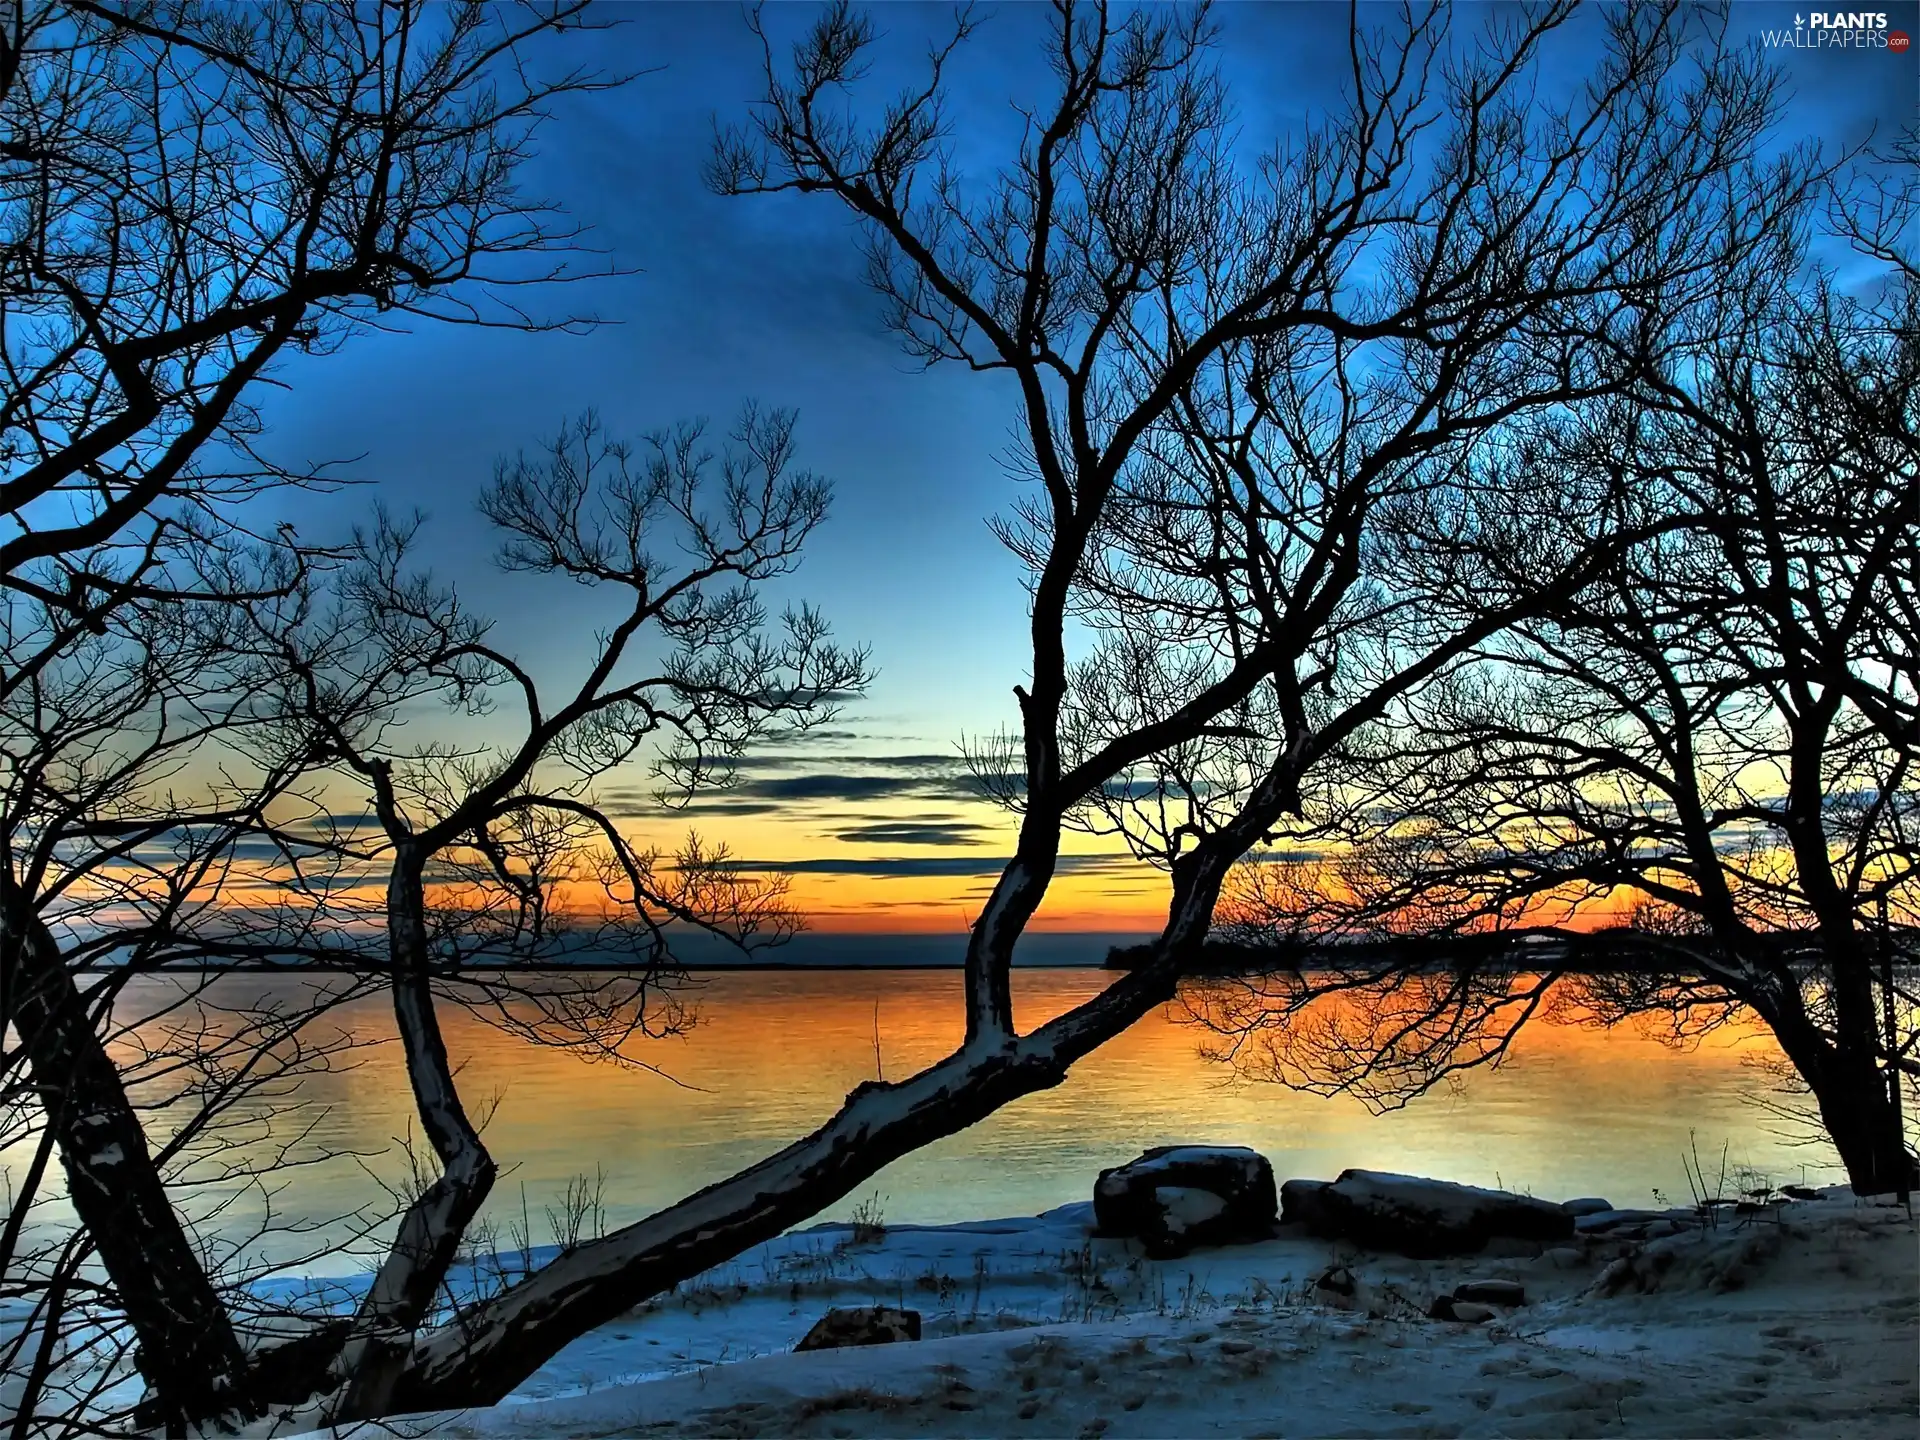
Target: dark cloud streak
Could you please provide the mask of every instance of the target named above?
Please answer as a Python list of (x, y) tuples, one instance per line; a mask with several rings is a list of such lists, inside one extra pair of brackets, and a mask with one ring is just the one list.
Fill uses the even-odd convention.
[(916, 845), (954, 847), (985, 845), (993, 832), (985, 827), (956, 818), (931, 817), (923, 820), (885, 821), (859, 824), (832, 832), (831, 838), (850, 843)]
[[(853, 876), (872, 878), (985, 878), (999, 874), (1010, 861), (1010, 857), (982, 857), (926, 856), (920, 857), (850, 858), (813, 858), (793, 860), (740, 860), (734, 865), (739, 871), (790, 874)], [(1056, 868), (1060, 873), (1115, 874), (1135, 871), (1137, 863), (1124, 856), (1094, 855), (1069, 855), (1060, 857)]]

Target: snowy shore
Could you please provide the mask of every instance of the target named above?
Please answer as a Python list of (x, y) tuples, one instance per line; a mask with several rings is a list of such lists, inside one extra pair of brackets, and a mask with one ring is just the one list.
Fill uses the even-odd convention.
[[(1907, 1211), (1832, 1189), (1810, 1199), (1667, 1234), (1659, 1221), (1588, 1229), (1569, 1243), (1496, 1241), (1482, 1254), (1424, 1261), (1371, 1252), (1283, 1225), (1275, 1238), (1154, 1262), (1134, 1242), (1093, 1236), (1091, 1205), (1070, 1205), (1037, 1217), (938, 1227), (825, 1225), (786, 1236), (589, 1335), (560, 1354), (501, 1406), (403, 1420), (388, 1433), (467, 1437), (1028, 1435), (1037, 1436), (1639, 1436), (1838, 1435), (1868, 1424), (1876, 1437), (1920, 1435), (1920, 1247)], [(794, 1354), (791, 1347), (830, 1306), (910, 1306), (925, 1318), (920, 1342)], [(1477, 1325), (1426, 1318), (1433, 1297), (1484, 1278), (1519, 1281), (1527, 1301)]]

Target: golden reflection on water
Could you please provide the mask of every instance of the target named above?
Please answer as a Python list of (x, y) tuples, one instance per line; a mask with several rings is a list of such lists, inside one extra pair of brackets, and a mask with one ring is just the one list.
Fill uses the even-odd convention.
[[(1625, 1206), (1688, 1193), (1680, 1158), (1694, 1135), (1712, 1176), (1722, 1152), (1778, 1182), (1837, 1180), (1825, 1145), (1810, 1145), (1752, 1102), (1771, 1082), (1747, 1060), (1777, 1054), (1763, 1035), (1728, 1029), (1683, 1052), (1627, 1029), (1606, 1032), (1540, 1019), (1522, 1036), (1507, 1064), (1381, 1117), (1348, 1098), (1325, 1099), (1242, 1082), (1198, 1055), (1201, 1033), (1158, 1012), (1081, 1063), (1062, 1087), (1025, 1098), (979, 1125), (895, 1163), (832, 1214), (875, 1192), (891, 1222), (935, 1222), (1032, 1212), (1089, 1196), (1096, 1172), (1155, 1144), (1190, 1141), (1249, 1144), (1269, 1155), (1280, 1177), (1328, 1177), (1350, 1165), (1522, 1189), (1551, 1199), (1600, 1193)], [(627, 1223), (749, 1164), (826, 1120), (851, 1086), (875, 1076), (876, 1000), (880, 1063), (893, 1079), (948, 1052), (961, 1036), (961, 975), (948, 970), (710, 973), (697, 990), (698, 1026), (645, 1052), (671, 1079), (528, 1044), (450, 1006), (442, 1021), (470, 1106), (492, 1110), (484, 1135), (502, 1171), (491, 1211), (519, 1216), (523, 1192), (535, 1221), (575, 1174), (603, 1172), (609, 1224)], [(366, 1162), (376, 1175), (397, 1181), (404, 1168), (396, 1143), (415, 1128), (397, 1048), (384, 1044), (358, 1053), (358, 1065), (302, 1081), (314, 1146), (379, 1154)], [(274, 1205), (280, 1216), (325, 1219), (377, 1199), (380, 1190), (359, 1163), (340, 1162), (294, 1173)], [(1112, 976), (1096, 970), (1017, 970), (1019, 1021), (1029, 1027), (1096, 993)], [(392, 1034), (385, 1001), (373, 997), (337, 1013), (362, 1038)], [(239, 975), (218, 982), (229, 995), (251, 999), (300, 982)], [(240, 1224), (251, 1203), (221, 1222)]]

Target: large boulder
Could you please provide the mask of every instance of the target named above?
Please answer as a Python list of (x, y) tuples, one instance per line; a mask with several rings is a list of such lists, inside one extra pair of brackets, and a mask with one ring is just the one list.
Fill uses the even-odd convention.
[(1504, 1192), (1396, 1174), (1348, 1169), (1332, 1182), (1291, 1180), (1282, 1189), (1285, 1222), (1302, 1224), (1321, 1238), (1346, 1239), (1370, 1248), (1420, 1257), (1476, 1252), (1497, 1236), (1544, 1242), (1566, 1239), (1575, 1233), (1575, 1217), (1556, 1204)]
[(869, 1308), (831, 1308), (794, 1347), (797, 1352), (920, 1340), (922, 1333), (921, 1315), (917, 1311), (876, 1304)]
[(1278, 1201), (1272, 1168), (1265, 1157), (1248, 1148), (1188, 1145), (1151, 1148), (1130, 1164), (1101, 1171), (1093, 1196), (1096, 1225), (1100, 1233), (1140, 1239), (1152, 1256), (1167, 1258), (1183, 1255), (1195, 1246), (1239, 1243), (1269, 1237), (1277, 1217)]

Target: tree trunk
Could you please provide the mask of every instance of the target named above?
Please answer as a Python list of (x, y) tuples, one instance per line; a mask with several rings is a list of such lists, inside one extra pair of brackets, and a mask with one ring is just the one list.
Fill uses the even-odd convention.
[[(1819, 1034), (1800, 1010), (1791, 1040), (1776, 1027), (1782, 1046), (1812, 1090), (1823, 1121), (1857, 1194), (1879, 1194), (1913, 1190), (1916, 1174), (1882, 1062), (1885, 1049), (1868, 937), (1856, 928), (1859, 895), (1842, 887), (1834, 873), (1827, 823), (1828, 794), (1823, 765), (1841, 700), (1838, 686), (1827, 685), (1818, 702), (1799, 706), (1795, 719), (1786, 824), (1800, 887), (1820, 925), (1819, 940), (1832, 1014), (1832, 1037)], [(1792, 607), (1783, 600), (1778, 618), (1784, 629), (1794, 624)]]
[[(559, 1256), (536, 1274), (418, 1340), (383, 1412), (388, 1414), (498, 1402), (568, 1342), (673, 1286), (780, 1234), (848, 1194), (890, 1162), (979, 1121), (1017, 1098), (1061, 1084), (1073, 1062), (1121, 1032), (1174, 992), (1178, 960), (1165, 955), (1159, 962), (1124, 976), (1097, 997), (1024, 1037), (962, 1049), (905, 1082), (861, 1084), (826, 1126), (756, 1165), (647, 1219)], [(375, 1418), (372, 1412), (342, 1406), (335, 1421)]]
[(1836, 1065), (1817, 1082), (1809, 1079), (1824, 1124), (1847, 1171), (1850, 1184), (1857, 1195), (1878, 1195), (1920, 1189), (1920, 1169), (1907, 1145), (1890, 1098), (1886, 1073), (1868, 1059), (1866, 1065), (1856, 1063), (1859, 1057), (1849, 1056), (1845, 1065)]
[(173, 1207), (117, 1068), (107, 1054), (52, 935), (36, 915), (7, 915), (0, 941), (18, 979), (12, 1018), (29, 1062), (34, 1088), (56, 1136), (71, 1203), (91, 1238), (138, 1341), (138, 1363), (154, 1394), (147, 1410), (173, 1434), (206, 1417), (236, 1411), (251, 1414), (245, 1393), (245, 1358), (225, 1307)]
[[(1309, 761), (1302, 746), (1289, 746), (1232, 823), (1215, 832), (1173, 863), (1169, 913), (1150, 962), (1121, 977), (1096, 996), (1024, 1036), (1012, 1031), (1009, 967), (1013, 948), (1053, 866), (1050, 851), (1041, 869), (1022, 853), (1003, 874), (968, 946), (967, 1035), (955, 1053), (902, 1082), (860, 1084), (826, 1125), (768, 1158), (650, 1217), (568, 1251), (496, 1297), (464, 1307), (446, 1323), (416, 1338), (399, 1372), (376, 1396), (345, 1388), (327, 1418), (333, 1423), (374, 1420), (402, 1413), (497, 1403), (568, 1343), (661, 1293), (817, 1214), (895, 1160), (978, 1122), (1016, 1099), (1063, 1083), (1072, 1065), (1174, 995), (1179, 976), (1205, 939), (1224, 876), (1297, 793), (1298, 772)], [(1059, 832), (1059, 813), (1043, 824), (1023, 825), (1023, 849)]]
[(467, 1228), (491, 1189), (498, 1170), (461, 1103), (438, 1021), (430, 980), (421, 869), (412, 847), (400, 846), (388, 890), (389, 948), (395, 1018), (422, 1127), (440, 1163), (442, 1173), (408, 1206), (395, 1239), (356, 1314), (338, 1363), (347, 1381), (339, 1413), (358, 1417), (391, 1413), (390, 1393), (402, 1370), (416, 1329), (425, 1321), (435, 1295), (446, 1278)]
[(1884, 1044), (1867, 937), (1852, 927), (1850, 910), (1822, 929), (1822, 938), (1832, 992), (1836, 1040), (1816, 1094), (1823, 1118), (1846, 1167), (1856, 1194), (1881, 1194), (1914, 1189), (1915, 1169), (1892, 1098), (1888, 1073), (1883, 1067)]
[(1836, 1045), (1825, 1037), (1795, 1002), (1785, 1007), (1756, 1002), (1753, 1008), (1767, 1021), (1784, 1053), (1809, 1088), (1825, 1128), (1857, 1194), (1882, 1194), (1920, 1187), (1920, 1171), (1906, 1142), (1871, 1032), (1865, 1037), (1867, 1044)]

